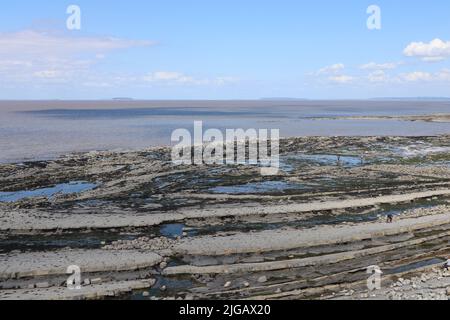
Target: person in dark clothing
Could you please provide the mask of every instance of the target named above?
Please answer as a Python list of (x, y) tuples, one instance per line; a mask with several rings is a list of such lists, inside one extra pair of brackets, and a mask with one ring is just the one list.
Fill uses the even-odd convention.
[(449, 271), (450, 269), (450, 259), (448, 260), (447, 260), (443, 267), (444, 270)]
[(393, 223), (394, 216), (392, 214), (388, 214), (390, 215), (387, 215), (387, 223)]

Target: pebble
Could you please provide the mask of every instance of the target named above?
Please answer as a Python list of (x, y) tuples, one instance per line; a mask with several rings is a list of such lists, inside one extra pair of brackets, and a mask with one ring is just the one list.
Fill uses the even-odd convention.
[(124, 240), (119, 240), (112, 243), (103, 247), (104, 250), (131, 250), (135, 249), (140, 250), (165, 250), (170, 248), (176, 241), (163, 237), (155, 238), (151, 239), (148, 237), (142, 237), (137, 239), (128, 241)]
[(232, 283), (229, 281), (225, 283), (224, 288), (229, 288), (230, 287)]
[(42, 283), (37, 283), (36, 286), (36, 288), (42, 289), (47, 288), (51, 287), (49, 286), (51, 285), (47, 282), (40, 282)]
[(259, 278), (258, 281), (260, 283), (266, 283), (268, 280), (266, 276), (263, 276)]

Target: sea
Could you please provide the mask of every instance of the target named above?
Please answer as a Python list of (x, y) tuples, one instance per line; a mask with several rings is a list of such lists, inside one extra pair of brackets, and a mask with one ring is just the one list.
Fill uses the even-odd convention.
[(418, 121), (335, 119), (339, 117), (429, 115), (427, 114), (450, 114), (450, 100), (366, 100), (312, 101), (305, 100), (205, 101), (136, 101), (132, 100), (90, 101), (0, 101), (0, 163), (16, 163), (39, 160), (47, 160), (71, 153), (108, 150), (119, 151), (137, 150), (160, 146), (169, 146), (173, 144), (171, 140), (172, 132), (177, 129), (186, 129), (193, 131), (194, 121), (202, 121), (204, 129), (215, 128), (223, 131), (227, 129), (279, 129), (282, 137), (311, 136), (425, 136), (450, 134), (450, 123), (435, 123)]

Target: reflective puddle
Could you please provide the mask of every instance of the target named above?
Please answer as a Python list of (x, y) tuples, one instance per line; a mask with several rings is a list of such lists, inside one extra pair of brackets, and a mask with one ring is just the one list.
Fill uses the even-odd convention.
[(288, 161), (300, 161), (307, 162), (315, 164), (324, 165), (339, 165), (348, 167), (352, 167), (356, 166), (361, 165), (363, 161), (361, 157), (353, 156), (344, 156), (328, 154), (318, 154), (314, 155), (310, 154), (299, 154), (297, 155), (287, 156), (286, 159)]
[(163, 225), (160, 229), (160, 234), (165, 237), (170, 238), (174, 238), (180, 237), (182, 236), (184, 231), (185, 225), (181, 224), (166, 224), (168, 225)]
[(19, 201), (25, 199), (39, 197), (45, 197), (49, 199), (59, 194), (63, 195), (79, 193), (87, 191), (94, 189), (97, 185), (92, 183), (84, 182), (72, 182), (64, 184), (60, 184), (50, 187), (32, 190), (19, 191), (15, 192), (0, 192), (0, 202), (14, 202)]

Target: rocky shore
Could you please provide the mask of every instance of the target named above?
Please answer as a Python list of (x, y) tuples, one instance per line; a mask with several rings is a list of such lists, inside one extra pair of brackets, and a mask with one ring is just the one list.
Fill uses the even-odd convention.
[[(439, 268), (450, 257), (450, 136), (433, 137), (320, 137), (284, 139), (281, 143), (281, 167), (278, 176), (264, 177), (257, 166), (174, 166), (170, 160), (170, 148), (159, 148), (131, 152), (95, 152), (69, 155), (56, 160), (0, 165), (0, 299), (230, 299), (448, 299), (449, 274)], [(374, 292), (367, 289), (367, 268), (375, 265), (382, 269), (382, 287)], [(81, 272), (81, 290), (69, 290), (66, 285), (69, 266), (78, 266)]]
[(431, 115), (416, 115), (394, 116), (364, 116), (342, 117), (336, 117), (330, 118), (328, 117), (316, 118), (316, 120), (325, 120), (329, 119), (338, 120), (384, 120), (407, 121), (414, 121), (412, 122), (418, 121), (429, 122), (442, 123), (446, 123), (450, 122), (450, 114), (433, 114)]

